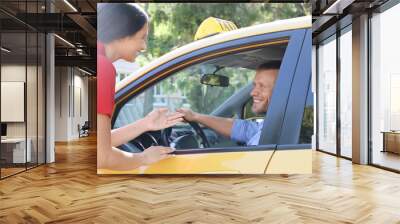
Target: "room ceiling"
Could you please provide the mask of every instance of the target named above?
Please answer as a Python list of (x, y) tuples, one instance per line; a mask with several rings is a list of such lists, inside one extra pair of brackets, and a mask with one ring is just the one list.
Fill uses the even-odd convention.
[[(68, 65), (79, 66), (95, 73), (96, 67), (96, 5), (97, 1), (89, 0), (69, 0), (66, 2), (63, 0), (51, 0), (52, 13), (48, 13), (50, 10), (46, 8), (44, 0), (38, 1), (21, 1), (1, 0), (0, 5), (0, 22), (3, 35), (2, 45), (12, 50), (7, 56), (9, 61), (20, 61), (26, 56), (25, 47), (25, 30), (36, 32), (52, 32), (56, 34), (55, 43), (56, 65)], [(28, 58), (34, 57), (37, 46), (29, 42), (33, 37), (28, 35)], [(2, 55), (6, 54), (2, 51)]]
[(313, 37), (313, 43), (316, 44), (323, 39), (335, 33), (337, 29), (341, 29), (350, 24), (353, 18), (363, 13), (374, 10), (388, 1), (389, 0), (311, 0), (312, 7)]

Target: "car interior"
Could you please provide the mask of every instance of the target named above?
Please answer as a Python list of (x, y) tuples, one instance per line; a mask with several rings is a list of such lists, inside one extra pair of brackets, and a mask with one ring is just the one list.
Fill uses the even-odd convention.
[[(142, 151), (151, 146), (157, 145), (170, 146), (178, 150), (217, 148), (244, 146), (242, 143), (234, 142), (230, 139), (220, 135), (211, 129), (194, 122), (182, 123), (163, 130), (144, 133), (131, 141), (118, 147), (122, 150), (133, 153)], [(218, 88), (226, 88), (229, 83), (229, 77), (224, 76), (224, 69), (229, 68), (244, 68), (249, 69), (255, 72), (256, 68), (261, 64), (273, 60), (282, 60), (287, 44), (274, 44), (262, 48), (226, 55), (203, 62), (199, 66), (207, 65), (216, 68), (209, 74), (202, 74), (198, 81), (203, 85), (218, 86)], [(257, 115), (252, 113), (250, 108), (252, 103), (250, 93), (252, 89), (252, 82), (250, 81), (229, 97), (213, 111), (209, 114), (213, 116), (257, 120), (263, 119), (265, 115)]]

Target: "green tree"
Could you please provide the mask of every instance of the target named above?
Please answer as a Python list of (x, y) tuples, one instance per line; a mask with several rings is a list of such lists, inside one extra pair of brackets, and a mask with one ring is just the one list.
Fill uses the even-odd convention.
[(172, 49), (183, 45), (192, 42), (196, 31), (202, 21), (209, 17), (215, 17), (234, 22), (239, 28), (273, 21), (279, 19), (285, 19), (307, 15), (310, 15), (311, 9), (310, 4), (300, 3), (208, 3), (142, 3), (143, 7), (151, 17), (149, 38), (147, 54), (147, 58), (156, 58), (172, 50)]

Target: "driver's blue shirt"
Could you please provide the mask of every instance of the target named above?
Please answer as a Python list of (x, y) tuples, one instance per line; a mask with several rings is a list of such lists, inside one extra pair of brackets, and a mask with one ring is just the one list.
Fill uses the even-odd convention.
[(249, 146), (252, 145), (258, 145), (263, 125), (263, 121), (261, 122), (249, 121), (247, 120), (235, 119), (233, 125), (231, 132), (231, 139), (234, 141), (245, 143)]

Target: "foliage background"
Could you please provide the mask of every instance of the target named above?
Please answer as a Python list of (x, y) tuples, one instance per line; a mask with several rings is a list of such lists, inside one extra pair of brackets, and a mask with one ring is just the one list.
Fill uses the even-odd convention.
[(151, 20), (148, 44), (148, 48), (146, 52), (138, 62), (142, 65), (152, 59), (157, 58), (170, 51), (193, 41), (194, 35), (199, 25), (208, 17), (214, 17), (234, 22), (240, 28), (282, 19), (292, 18), (311, 14), (311, 5), (307, 3), (140, 3), (139, 5), (147, 12)]

